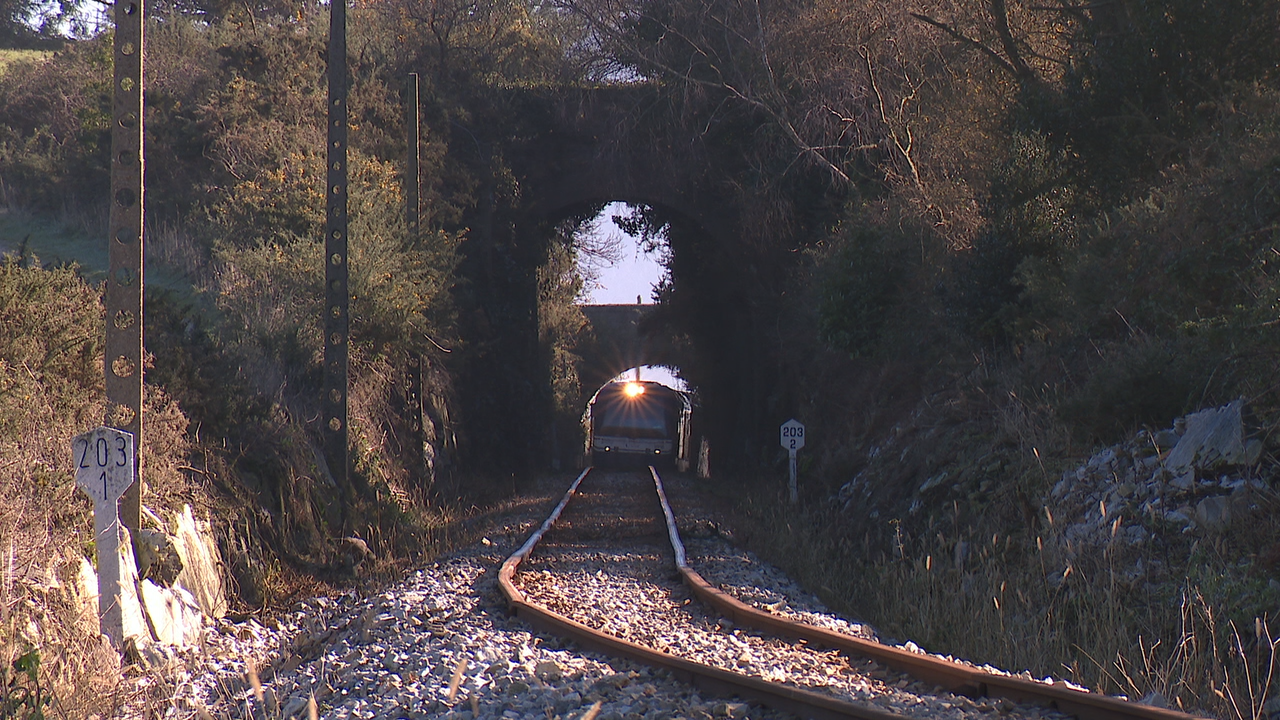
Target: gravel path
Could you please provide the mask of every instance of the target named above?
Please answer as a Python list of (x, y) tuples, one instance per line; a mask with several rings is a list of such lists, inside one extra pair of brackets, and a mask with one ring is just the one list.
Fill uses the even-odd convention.
[(784, 618), (852, 636), (870, 640), (878, 640), (876, 631), (867, 625), (850, 621), (832, 614), (818, 598), (805, 590), (776, 568), (763, 563), (751, 553), (736, 547), (722, 539), (695, 539), (685, 541), (688, 565), (708, 582), (741, 602)]
[[(151, 717), (239, 719), (307, 717), (307, 701), (314, 696), (320, 717), (328, 719), (511, 718), (567, 719), (594, 715), (595, 720), (655, 720), (671, 718), (767, 717), (745, 703), (699, 695), (695, 688), (642, 665), (567, 646), (561, 639), (531, 631), (525, 623), (509, 615), (496, 585), (497, 568), (545, 518), (548, 502), (531, 502), (529, 511), (503, 519), (506, 532), (496, 531), (487, 541), (449, 556), (370, 596), (353, 592), (337, 597), (312, 599), (267, 622), (222, 623), (208, 632), (204, 649), (185, 654), (186, 669), (175, 674), (171, 707), (136, 715)], [(569, 480), (557, 477), (542, 488), (546, 500), (558, 499)], [(255, 666), (262, 690), (260, 700), (246, 671)], [(460, 666), (455, 692), (450, 691)]]

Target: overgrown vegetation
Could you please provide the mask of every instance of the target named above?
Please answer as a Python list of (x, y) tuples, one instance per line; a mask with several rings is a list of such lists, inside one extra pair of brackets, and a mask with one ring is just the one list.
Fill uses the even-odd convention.
[[(631, 232), (666, 235), (671, 279), (659, 291), (664, 330), (692, 349), (683, 373), (699, 390), (718, 471), (781, 469), (776, 424), (794, 415), (808, 423), (803, 507), (779, 510), (769, 489), (756, 489), (753, 510), (777, 533), (762, 540), (794, 557), (838, 558), (847, 573), (829, 583), (830, 597), (892, 632), (963, 654), (1200, 708), (1225, 717), (1257, 717), (1232, 658), (1256, 672), (1269, 666), (1268, 636), (1246, 626), (1275, 624), (1275, 597), (1251, 588), (1277, 581), (1268, 531), (1178, 549), (1193, 565), (1138, 609), (1107, 553), (1077, 563), (1066, 592), (1048, 570), (1062, 544), (1042, 511), (1050, 480), (1093, 448), (1201, 407), (1245, 397), (1259, 426), (1273, 429), (1280, 414), (1273, 368), (1280, 353), (1280, 122), (1277, 0), (1199, 0), (1047, 5), (1012, 0), (904, 5), (838, 0), (585, 0), (417, 3), (392, 1), (352, 9), (353, 440), (359, 493), (344, 506), (315, 451), (320, 326), (316, 323), (322, 210), (325, 17), (317, 6), (182, 3), (161, 7), (148, 36), (148, 197), (154, 257), (182, 269), (200, 293), (149, 297), (150, 378), (168, 457), (180, 457), (225, 500), (251, 508), (223, 538), (244, 600), (268, 605), (302, 575), (339, 579), (344, 562), (334, 540), (362, 536), (389, 570), (446, 521), (439, 501), (462, 495), (461, 469), (506, 482), (554, 460), (550, 438), (567, 447), (583, 321), (577, 309), (585, 209), (615, 198), (579, 198), (558, 217), (530, 217), (522, 163), (538, 162), (538, 143), (562, 130), (561, 94), (613, 89), (635, 101), (609, 123), (609, 149), (648, 154), (719, 205), (721, 227), (704, 228), (677, 208), (651, 206), (629, 219)], [(68, 43), (54, 54), (6, 54), (0, 67), (0, 184), (6, 203), (37, 213), (74, 213), (101, 225), (109, 155), (109, 35)], [(1, 358), (0, 431), (25, 438), (52, 423), (97, 424), (93, 294), (66, 269), (35, 271), (10, 260), (6, 271), (46, 288), (12, 300), (62, 310), (46, 320), (66, 338), (54, 348), (15, 329)], [(408, 72), (421, 74), (424, 118), (419, 232), (404, 217), (401, 87)], [(40, 441), (3, 472), (68, 495), (56, 450)], [(16, 47), (50, 39), (22, 21), (34, 8), (20, 3), (0, 14), (0, 41)], [(405, 411), (410, 366), (424, 373), (422, 405)], [(1276, 481), (1274, 432), (1256, 474)], [(971, 628), (936, 620), (972, 616)], [(931, 495), (916, 490), (946, 473)]]
[[(755, 360), (718, 358), (714, 372), (734, 375), (733, 391), (756, 399), (736, 406), (739, 422), (716, 446), (772, 447), (778, 423), (793, 415), (808, 423), (806, 507), (782, 510), (773, 490), (758, 489), (752, 513), (773, 530), (758, 540), (770, 555), (829, 590), (828, 598), (895, 633), (958, 654), (1141, 696), (1159, 692), (1171, 703), (1224, 716), (1258, 717), (1266, 687), (1241, 680), (1269, 676), (1269, 636), (1250, 629), (1276, 618), (1275, 598), (1239, 591), (1275, 571), (1250, 559), (1267, 553), (1274, 535), (1262, 532), (1192, 554), (1188, 546), (1165, 551), (1192, 564), (1191, 575), (1162, 577), (1158, 596), (1139, 604), (1111, 570), (1121, 564), (1112, 555), (1082, 560), (1065, 592), (1040, 568), (1061, 544), (1040, 511), (1056, 474), (1094, 447), (1209, 405), (1246, 397), (1266, 433), (1277, 422), (1276, 177), (1276, 48), (1248, 40), (1280, 28), (1280, 6), (1270, 1), (1215, 7), (1194, 0), (1084, 7), (1013, 2), (895, 5), (823, 2), (645, 2), (639, 22), (614, 23), (624, 2), (565, 0), (617, 62), (663, 84), (678, 109), (671, 132), (698, 138), (738, 203), (743, 228), (732, 247), (715, 254), (672, 237), (674, 284), (667, 299), (688, 310), (682, 321), (705, 356), (724, 346)], [(1273, 438), (1257, 474), (1276, 481)], [(1250, 568), (1230, 592), (1205, 578), (1238, 576), (1240, 566)], [(957, 545), (975, 549), (968, 564), (955, 562)], [(773, 449), (764, 461), (782, 475), (782, 455)], [(704, 404), (724, 404), (725, 396), (707, 392)], [(710, 298), (734, 297), (731, 311)], [(916, 492), (938, 478), (939, 492)]]
[(584, 391), (578, 372), (582, 360), (578, 353), (578, 348), (589, 329), (589, 323), (577, 303), (584, 294), (584, 279), (579, 268), (583, 227), (591, 218), (592, 207), (587, 213), (564, 221), (556, 228), (553, 241), (549, 244), (547, 261), (538, 269), (538, 316), (539, 344), (546, 364), (551, 398), (551, 410), (549, 439), (552, 444), (552, 464), (557, 467), (574, 467), (581, 456), (581, 402)]
[[(6, 490), (0, 504), (0, 546), (4, 559), (3, 581), (0, 585), (0, 659), (3, 663), (5, 704), (12, 704), (19, 717), (70, 716), (110, 713), (122, 701), (117, 689), (118, 654), (100, 641), (94, 618), (84, 618), (82, 593), (75, 580), (85, 548), (92, 545), (92, 504), (72, 483), (67, 429), (78, 431), (100, 424), (104, 410), (102, 368), (103, 319), (97, 290), (78, 278), (74, 266), (48, 270), (23, 267), (11, 255), (0, 262), (0, 447), (6, 459), (0, 467)], [(177, 459), (167, 450), (186, 441), (160, 424), (143, 449), (150, 453), (149, 467), (172, 465)], [(152, 412), (165, 410), (154, 395), (147, 400)]]
[[(1097, 690), (1220, 717), (1265, 718), (1264, 704), (1275, 692), (1274, 592), (1264, 588), (1254, 566), (1240, 560), (1251, 544), (1220, 538), (1146, 550), (1140, 558), (1124, 542), (1114, 542), (1095, 553), (1072, 553), (1060, 527), (1048, 522), (1034, 537), (1018, 529), (974, 539), (962, 517), (932, 537), (910, 535), (897, 522), (893, 548), (881, 556), (866, 556), (856, 532), (832, 533), (827, 529), (844, 524), (839, 514), (825, 510), (787, 511), (776, 494), (772, 502), (747, 506), (749, 516), (764, 523), (767, 554), (788, 566), (832, 602), (865, 617), (873, 617), (883, 638), (909, 639), (933, 651), (951, 653), (1012, 670), (1029, 670), (1037, 677), (1063, 677)], [(1152, 597), (1143, 592), (1153, 577), (1134, 577), (1131, 567), (1162, 567), (1173, 558), (1186, 561), (1185, 574), (1175, 567), (1154, 580), (1162, 592)], [(1277, 530), (1268, 514), (1277, 501), (1274, 497), (1250, 520), (1263, 523), (1273, 539)], [(843, 569), (838, 575), (830, 572), (833, 563)], [(803, 555), (812, 559), (785, 561)]]
[[(350, 397), (354, 493), (336, 493), (313, 426), (319, 399), (321, 229), (323, 216), (324, 138), (323, 14), (317, 11), (242, 25), (229, 19), (203, 25), (174, 9), (150, 29), (148, 66), (149, 272), (162, 263), (184, 275), (190, 290), (150, 290), (146, 299), (147, 391), (144, 505), (160, 514), (186, 504), (230, 518), (214, 525), (238, 614), (268, 611), (327, 584), (390, 576), (469, 535), (461, 525), (473, 502), (491, 502), (505, 494), (481, 475), (459, 482), (452, 359), (468, 350), (458, 339), (453, 295), (463, 229), (456, 224), (470, 181), (464, 168), (453, 168), (455, 187), (441, 188), (443, 143), (425, 132), (419, 230), (410, 231), (402, 197), (399, 74), (387, 57), (356, 67), (351, 114), (360, 131), (351, 152), (352, 384)], [(0, 650), (5, 666), (34, 646), (42, 659), (40, 708), (54, 717), (114, 716), (136, 690), (122, 681), (119, 655), (100, 640), (74, 579), (82, 556), (91, 553), (92, 506), (75, 490), (64, 446), (70, 435), (102, 423), (102, 312), (98, 289), (79, 279), (75, 266), (42, 268), (29, 237), (0, 237), (0, 442), (10, 459), (0, 466), (7, 499), (0, 509), (0, 542), (5, 554)], [(91, 233), (103, 231), (109, 153), (110, 35), (72, 43), (59, 53), (22, 55), (0, 70), (0, 184), (8, 210), (46, 218), (85, 217)], [(422, 389), (417, 407), (406, 406), (406, 358), (416, 359)], [(26, 703), (27, 681), (16, 681), (14, 700)], [(167, 679), (157, 675), (150, 686), (163, 692)]]

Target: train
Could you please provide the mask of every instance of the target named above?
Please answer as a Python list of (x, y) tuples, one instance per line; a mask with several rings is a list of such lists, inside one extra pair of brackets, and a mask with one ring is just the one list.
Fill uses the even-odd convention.
[(652, 381), (627, 380), (611, 382), (600, 388), (589, 402), (584, 421), (587, 431), (588, 454), (591, 464), (600, 467), (639, 466), (653, 465), (685, 471), (690, 467), (692, 401), (689, 394)]

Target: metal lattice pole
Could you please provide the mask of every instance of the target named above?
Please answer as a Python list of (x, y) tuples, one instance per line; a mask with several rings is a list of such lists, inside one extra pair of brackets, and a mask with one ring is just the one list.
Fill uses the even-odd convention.
[(105, 424), (132, 433), (135, 439), (135, 482), (126, 490), (119, 503), (121, 522), (132, 531), (140, 526), (142, 476), (137, 465), (142, 455), (143, 365), (143, 164), (143, 98), (144, 8), (141, 0), (117, 0), (115, 7), (114, 68), (114, 94), (112, 118), (111, 200), (109, 216), (109, 274), (105, 292), (106, 322), (104, 367), (107, 410)]
[(407, 165), (405, 179), (406, 205), (406, 220), (411, 239), (416, 240), (419, 232), (420, 212), (419, 184), (420, 180), (420, 128), (419, 105), (419, 74), (410, 72), (407, 79), (405, 107), (406, 115)]
[[(404, 179), (407, 231), (411, 242), (417, 243), (420, 233), (419, 190), (420, 166), (419, 75), (411, 72), (407, 77), (405, 99), (405, 114), (407, 159)], [(423, 423), (423, 392), (422, 355), (411, 349), (406, 356), (406, 383), (405, 394), (408, 417), (409, 435), (408, 461), (416, 472), (426, 472), (426, 466), (424, 449), (425, 437)]]
[(324, 318), (325, 338), (323, 385), (324, 430), (330, 471), (344, 493), (349, 493), (348, 408), (349, 309), (348, 270), (348, 179), (347, 156), (348, 126), (347, 95), (346, 0), (334, 0), (330, 5), (330, 33), (329, 44), (327, 136), (327, 177), (325, 314)]

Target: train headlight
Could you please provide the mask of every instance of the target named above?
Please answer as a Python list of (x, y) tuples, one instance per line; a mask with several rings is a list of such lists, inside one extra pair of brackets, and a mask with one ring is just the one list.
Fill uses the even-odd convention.
[(630, 398), (634, 398), (640, 395), (644, 394), (645, 390), (644, 386), (634, 382), (629, 382), (624, 387), (624, 393)]

